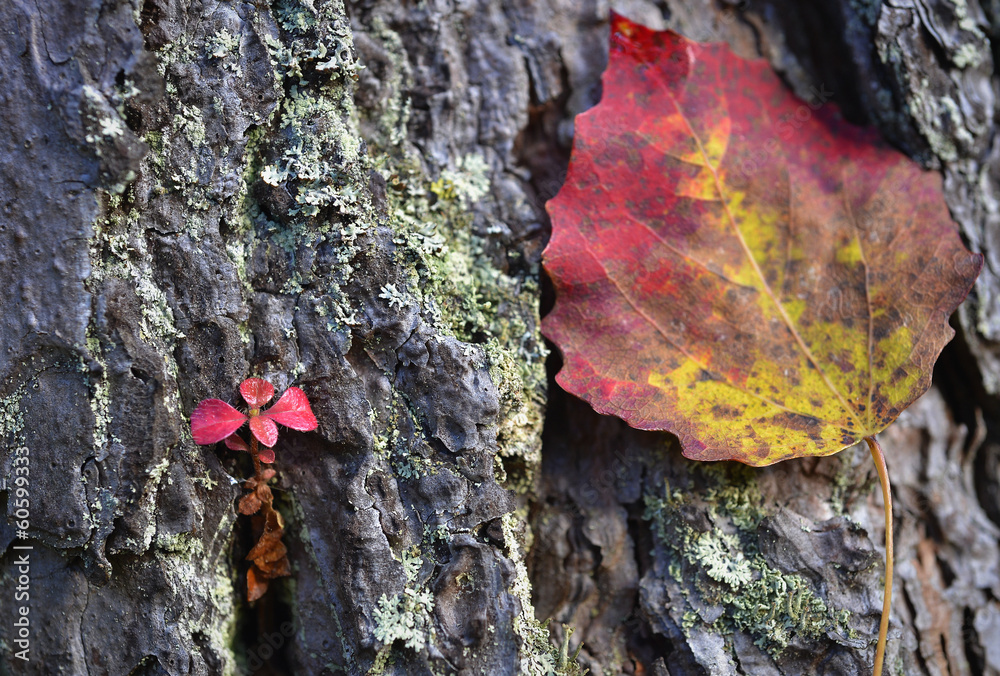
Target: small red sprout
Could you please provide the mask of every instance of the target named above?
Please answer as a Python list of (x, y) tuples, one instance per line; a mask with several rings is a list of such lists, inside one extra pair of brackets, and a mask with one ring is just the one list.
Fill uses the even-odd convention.
[(274, 463), (273, 447), (278, 437), (277, 423), (299, 431), (311, 431), (317, 428), (317, 422), (304, 391), (296, 387), (290, 387), (270, 409), (261, 412), (261, 407), (274, 397), (274, 387), (261, 378), (247, 378), (240, 386), (240, 393), (250, 408), (246, 415), (220, 399), (208, 399), (201, 401), (191, 414), (191, 429), (195, 442), (201, 446), (224, 441), (227, 447), (234, 450), (251, 451), (245, 441), (234, 433), (248, 420), (252, 436), (267, 448), (259, 452), (260, 462)]
[[(247, 593), (249, 602), (261, 597), (268, 588), (269, 579), (291, 575), (286, 546), (281, 542), (283, 519), (273, 506), (273, 496), (267, 482), (277, 474), (271, 469), (262, 469), (261, 463), (274, 463), (275, 457), (272, 448), (278, 439), (277, 423), (299, 431), (316, 430), (317, 422), (305, 393), (297, 387), (290, 387), (271, 408), (261, 412), (261, 407), (274, 398), (274, 387), (261, 378), (247, 378), (239, 387), (241, 395), (249, 407), (245, 414), (220, 399), (205, 399), (191, 412), (191, 430), (195, 442), (200, 445), (213, 444), (223, 440), (230, 449), (249, 452), (253, 458), (255, 475), (245, 481), (244, 487), (247, 491), (239, 501), (238, 511), (253, 518), (254, 528), (258, 540), (247, 556), (251, 563), (247, 576)], [(235, 432), (248, 420), (251, 433), (250, 446)]]

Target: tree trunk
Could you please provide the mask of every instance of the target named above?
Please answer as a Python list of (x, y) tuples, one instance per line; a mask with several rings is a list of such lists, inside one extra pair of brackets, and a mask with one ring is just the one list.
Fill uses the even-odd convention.
[[(548, 229), (543, 202), (557, 192), (568, 161), (574, 115), (597, 103), (607, 54), (608, 4), (557, 0), (390, 2), (148, 0), (67, 2), (15, 0), (0, 6), (4, 201), (0, 224), (0, 269), (9, 286), (0, 299), (0, 553), (0, 674), (425, 674), (870, 674), (882, 597), (884, 526), (874, 469), (865, 449), (762, 469), (685, 461), (671, 435), (638, 431), (596, 413), (549, 382), (559, 364), (538, 333), (538, 307), (552, 304), (539, 264)], [(831, 99), (855, 122), (877, 125), (900, 149), (945, 175), (948, 202), (970, 246), (986, 255), (984, 274), (956, 320), (960, 333), (939, 362), (935, 387), (881, 436), (894, 484), (897, 573), (887, 663), (889, 674), (1000, 674), (1000, 501), (998, 495), (1000, 360), (1000, 142), (992, 131), (996, 101), (992, 43), (1000, 39), (1000, 6), (957, 0), (696, 2), (630, 0), (613, 7), (633, 19), (702, 40), (726, 40), (743, 57), (765, 56), (800, 95), (822, 105)], [(305, 389), (320, 423), (317, 432), (280, 431), (273, 484), (292, 570), (256, 602), (244, 600), (252, 526), (234, 507), (252, 467), (246, 453), (193, 443), (189, 413), (205, 397), (238, 402), (237, 385), (250, 375)]]

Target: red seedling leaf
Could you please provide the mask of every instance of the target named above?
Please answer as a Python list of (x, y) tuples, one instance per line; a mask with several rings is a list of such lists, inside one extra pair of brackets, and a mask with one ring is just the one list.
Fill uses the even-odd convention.
[(239, 388), (242, 396), (250, 407), (254, 409), (259, 409), (273, 398), (274, 394), (274, 388), (270, 383), (260, 378), (254, 378), (245, 379)]
[[(273, 495), (266, 482), (277, 474), (273, 469), (263, 469), (260, 463), (274, 463), (275, 455), (272, 449), (278, 438), (278, 423), (304, 432), (317, 428), (317, 422), (304, 392), (298, 388), (289, 388), (270, 410), (261, 412), (260, 408), (274, 397), (274, 387), (261, 378), (249, 378), (240, 383), (240, 393), (249, 406), (249, 417), (217, 398), (204, 401), (191, 413), (192, 435), (198, 443), (203, 444), (224, 440), (229, 449), (255, 453), (255, 476), (245, 481), (246, 492), (239, 500), (237, 510), (241, 514), (253, 516), (254, 529), (259, 539), (246, 557), (252, 562), (247, 574), (247, 597), (250, 602), (261, 597), (268, 588), (268, 580), (292, 574), (286, 548), (281, 539), (283, 532), (283, 518), (273, 507)], [(251, 433), (252, 448), (235, 432), (248, 419)]]
[(947, 319), (974, 283), (983, 259), (965, 250), (942, 197), (940, 174), (925, 171), (870, 132), (842, 122), (832, 104), (810, 105), (792, 96), (763, 60), (740, 60), (723, 44), (698, 44), (671, 32), (654, 32), (614, 15), (610, 57), (600, 105), (577, 117), (573, 153), (565, 185), (548, 206), (554, 232), (543, 259), (557, 290), (557, 303), (542, 328), (565, 355), (558, 383), (602, 412), (618, 415), (637, 428), (674, 431), (689, 458), (767, 465), (789, 457), (832, 454), (882, 430), (929, 387), (933, 363), (953, 333)]
[(225, 438), (224, 441), (225, 445), (232, 450), (250, 452), (250, 448), (242, 438), (236, 434), (232, 434)]
[[(263, 416), (253, 416), (250, 420), (250, 429), (253, 435), (263, 444), (267, 447), (272, 447), (277, 442), (278, 434), (278, 430), (276, 424), (270, 418)], [(272, 453), (272, 462), (273, 460), (273, 451)]]
[(195, 443), (201, 445), (213, 444), (223, 440), (230, 436), (246, 422), (247, 416), (220, 399), (206, 399), (199, 403), (191, 414), (191, 430)]
[(299, 387), (289, 387), (275, 405), (261, 415), (269, 418), (287, 427), (300, 431), (310, 431), (316, 429), (318, 423), (312, 411), (306, 395)]

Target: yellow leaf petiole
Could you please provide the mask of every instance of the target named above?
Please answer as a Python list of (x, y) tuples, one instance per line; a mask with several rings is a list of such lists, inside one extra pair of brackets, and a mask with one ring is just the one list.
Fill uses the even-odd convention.
[(874, 667), (873, 676), (881, 676), (882, 672), (891, 604), (893, 569), (893, 534), (892, 505), (889, 478), (884, 455), (880, 446), (874, 436), (864, 438), (870, 449), (877, 471), (882, 489), (885, 519), (885, 533), (886, 567), (884, 589), (884, 598)]

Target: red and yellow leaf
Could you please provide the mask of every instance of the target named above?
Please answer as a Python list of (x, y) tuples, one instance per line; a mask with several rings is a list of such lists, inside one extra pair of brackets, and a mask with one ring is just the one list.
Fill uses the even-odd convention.
[(933, 363), (953, 334), (947, 319), (974, 283), (983, 259), (965, 250), (943, 200), (939, 174), (925, 171), (870, 132), (842, 121), (832, 105), (811, 106), (791, 95), (763, 60), (743, 61), (722, 44), (698, 44), (671, 32), (654, 32), (615, 15), (601, 105), (577, 117), (573, 154), (564, 187), (548, 205), (554, 232), (543, 259), (557, 289), (557, 303), (542, 328), (565, 355), (558, 382), (567, 390), (638, 428), (676, 432), (689, 458), (766, 465), (791, 457), (832, 454), (882, 430), (929, 387)]

